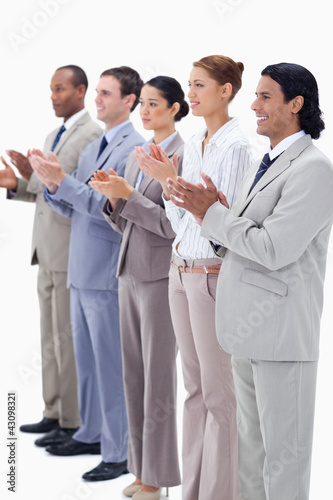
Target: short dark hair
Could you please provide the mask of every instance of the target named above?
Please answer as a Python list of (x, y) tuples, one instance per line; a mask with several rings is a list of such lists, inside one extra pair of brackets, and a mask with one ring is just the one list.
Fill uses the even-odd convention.
[(131, 109), (132, 112), (136, 107), (139, 101), (140, 94), (143, 83), (138, 72), (131, 68), (127, 66), (122, 66), (120, 67), (112, 68), (104, 71), (100, 76), (113, 76), (117, 78), (120, 83), (121, 96), (124, 97), (128, 95), (133, 94), (137, 97)]
[(58, 67), (56, 71), (64, 69), (68, 69), (72, 71), (73, 75), (72, 82), (74, 87), (76, 88), (81, 85), (84, 85), (87, 91), (88, 85), (88, 80), (86, 74), (83, 69), (78, 66), (74, 65), (68, 65), (64, 66)]
[(297, 96), (303, 96), (304, 100), (304, 104), (298, 114), (301, 128), (314, 139), (318, 139), (325, 126), (322, 116), (322, 112), (319, 106), (319, 95), (317, 83), (315, 78), (310, 71), (300, 65), (291, 63), (281, 63), (268, 66), (261, 72), (261, 76), (268, 75), (280, 85), (285, 98), (285, 102), (289, 102)]
[(153, 87), (160, 91), (162, 96), (168, 103), (168, 107), (171, 108), (174, 103), (179, 102), (180, 108), (174, 119), (175, 121), (179, 121), (188, 114), (189, 110), (189, 106), (185, 99), (185, 95), (178, 81), (172, 77), (164, 76), (158, 76), (148, 80), (145, 84)]

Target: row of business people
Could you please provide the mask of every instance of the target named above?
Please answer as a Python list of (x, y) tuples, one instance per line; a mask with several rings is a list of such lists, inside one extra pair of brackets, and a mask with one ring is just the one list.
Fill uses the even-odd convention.
[[(242, 85), (243, 64), (224, 56), (208, 56), (194, 63), (189, 78), (189, 98), (192, 115), (204, 117), (206, 127), (184, 144), (174, 125), (190, 112), (181, 85), (171, 77), (157, 76), (144, 84), (136, 71), (125, 66), (103, 71), (96, 88), (97, 118), (106, 124), (104, 134), (84, 109), (84, 98), (88, 83), (82, 68), (67, 65), (56, 70), (51, 82), (53, 108), (57, 116), (65, 118), (62, 127), (48, 135), (43, 152), (33, 148), (26, 157), (15, 151), (7, 151), (21, 178), (6, 162), (0, 180), (12, 199), (36, 202), (31, 263), (39, 264), (38, 285), (41, 319), (42, 349), (48, 352), (43, 372), (44, 419), (39, 423), (22, 425), (21, 431), (46, 433), (35, 442), (54, 455), (69, 456), (85, 453), (102, 454), (102, 462), (82, 476), (89, 481), (112, 479), (130, 470), (137, 479), (122, 492), (136, 500), (160, 499), (161, 488), (181, 484), (178, 459), (176, 419), (176, 356), (179, 348), (187, 396), (184, 407), (182, 458), (182, 495), (184, 500), (202, 499), (281, 498), (281, 484), (291, 499), (297, 484), (302, 484), (299, 499), (308, 495), (312, 414), (305, 421), (304, 446), (307, 452), (272, 482), (267, 464), (285, 438), (291, 440), (297, 412), (280, 424), (278, 441), (276, 434), (277, 409), (290, 404), (304, 405), (302, 397), (287, 396), (280, 386), (281, 399), (268, 383), (279, 383), (274, 367), (287, 370), (285, 378), (294, 377), (314, 406), (316, 352), (300, 348), (284, 354), (285, 345), (277, 346), (276, 326), (272, 327), (266, 343), (258, 340), (263, 325), (252, 325), (253, 286), (271, 299), (271, 293), (284, 296), (282, 281), (271, 276), (272, 269), (279, 273), (294, 255), (292, 244), (287, 258), (274, 270), (274, 231), (281, 227), (281, 215), (267, 234), (264, 222), (278, 201), (275, 195), (262, 197), (266, 183), (287, 182), (285, 157), (295, 159), (321, 132), (323, 125), (318, 107), (311, 126), (301, 117), (309, 96), (296, 87), (286, 96), (289, 80), (306, 80), (312, 92), (316, 92), (315, 80), (306, 69), (296, 65), (276, 65), (264, 69), (252, 107), (258, 118), (258, 133), (268, 136), (271, 143), (270, 157), (253, 167), (250, 147), (236, 119), (229, 116), (228, 107)], [(247, 263), (239, 300), (219, 293), (216, 309), (216, 286), (233, 289), (243, 258)], [(128, 119), (138, 104), (144, 128), (153, 131), (153, 138), (146, 143)], [(325, 187), (332, 186), (331, 164), (315, 149), (314, 157), (325, 164)], [(322, 240), (325, 244), (332, 219), (332, 211), (326, 209)], [(239, 330), (238, 320), (244, 316), (250, 336)], [(312, 242), (315, 224), (304, 236), (305, 247)], [(273, 314), (280, 318), (284, 302), (273, 304)], [(293, 207), (281, 212), (294, 223)], [(300, 375), (297, 361), (310, 361)], [(242, 418), (237, 432), (236, 407)], [(54, 361), (50, 362), (50, 346), (54, 348)], [(275, 159), (274, 167), (262, 178)], [(231, 353), (235, 353), (232, 371)]]

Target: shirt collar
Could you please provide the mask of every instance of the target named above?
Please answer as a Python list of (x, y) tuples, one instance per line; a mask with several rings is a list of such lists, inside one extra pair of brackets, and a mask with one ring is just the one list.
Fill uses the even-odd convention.
[(304, 130), (302, 130), (298, 132), (287, 137), (278, 143), (274, 148), (269, 150), (269, 154), (271, 161), (282, 153), (295, 142), (306, 134)]
[(109, 144), (113, 138), (114, 138), (118, 131), (130, 123), (131, 123), (130, 120), (127, 120), (123, 122), (112, 128), (107, 132), (104, 132), (104, 135), (108, 143)]
[[(234, 128), (238, 126), (238, 118), (234, 117), (235, 118), (232, 118), (219, 129), (217, 131), (210, 139), (207, 145), (211, 144), (215, 144), (218, 146), (222, 143), (223, 143), (225, 139), (228, 135)], [(203, 141), (205, 137), (207, 132), (207, 128), (205, 128), (205, 129), (198, 133), (194, 138), (194, 140), (202, 145), (202, 141)]]
[[(174, 138), (178, 134), (177, 130), (170, 135), (158, 144), (164, 151), (169, 145)], [(143, 145), (144, 149), (148, 152), (149, 151), (148, 144), (152, 144), (154, 139), (152, 137), (148, 142)]]
[(87, 113), (87, 109), (83, 109), (73, 115), (69, 118), (63, 124), (66, 130), (66, 131), (70, 129), (83, 115)]

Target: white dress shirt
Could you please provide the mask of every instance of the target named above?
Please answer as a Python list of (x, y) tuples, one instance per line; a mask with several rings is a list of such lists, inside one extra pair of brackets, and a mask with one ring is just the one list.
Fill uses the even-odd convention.
[[(182, 177), (193, 183), (203, 182), (201, 176), (201, 172), (205, 172), (212, 180), (216, 187), (224, 192), (230, 207), (234, 203), (238, 188), (245, 172), (252, 162), (252, 153), (248, 142), (240, 128), (238, 118), (232, 118), (212, 136), (202, 154), (202, 143), (206, 134), (206, 129), (193, 137), (185, 144), (184, 153)], [(185, 259), (203, 259), (216, 257), (208, 240), (200, 236), (200, 227), (191, 214), (185, 210), (176, 206), (172, 201), (165, 201), (166, 214), (171, 223), (176, 236), (173, 245), (173, 252), (179, 257)]]
[(268, 153), (271, 160), (272, 160), (281, 154), (290, 146), (296, 141), (300, 138), (307, 134), (304, 132), (306, 131), (302, 130), (289, 136), (284, 139), (277, 144), (274, 148), (269, 150)]

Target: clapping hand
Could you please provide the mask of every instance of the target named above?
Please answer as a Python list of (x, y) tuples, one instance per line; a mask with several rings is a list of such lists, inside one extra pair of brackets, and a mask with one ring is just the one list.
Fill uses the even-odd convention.
[(122, 177), (118, 176), (114, 170), (110, 167), (109, 174), (103, 170), (99, 170), (95, 172), (91, 179), (89, 183), (90, 186), (97, 191), (108, 198), (110, 202), (113, 209), (114, 209), (119, 199), (122, 198), (127, 200), (131, 194), (133, 192), (134, 188), (128, 184), (126, 180)]
[(37, 149), (33, 149), (30, 153), (29, 158), (30, 163), (38, 178), (46, 185), (48, 189), (51, 194), (55, 193), (58, 187), (66, 175), (61, 163), (58, 158), (54, 153), (51, 152), (49, 153), (50, 159), (49, 161), (41, 151)]
[(209, 176), (202, 172), (201, 176), (206, 186), (200, 183), (196, 184), (187, 181), (181, 177), (177, 177), (176, 179), (168, 178), (167, 182), (171, 195), (171, 199), (175, 205), (184, 209), (192, 213), (198, 223), (201, 225), (205, 215), (210, 206), (218, 201), (227, 208), (230, 208), (223, 193), (217, 190), (214, 184)]
[(169, 199), (170, 193), (167, 184), (167, 178), (171, 178), (176, 179), (178, 168), (177, 154), (174, 155), (172, 161), (169, 158), (165, 152), (160, 146), (153, 144), (149, 144), (150, 155), (141, 147), (135, 147), (135, 154), (140, 168), (145, 174), (158, 181), (162, 186), (166, 199)]

